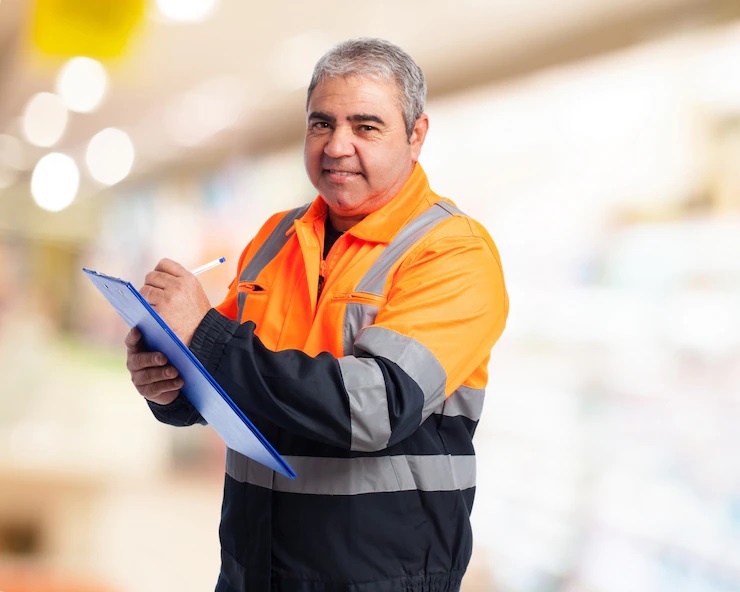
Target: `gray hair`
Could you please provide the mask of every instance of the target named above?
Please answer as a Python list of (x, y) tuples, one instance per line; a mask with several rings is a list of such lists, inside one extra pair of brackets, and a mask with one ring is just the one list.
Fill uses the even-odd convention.
[(395, 80), (399, 87), (401, 104), (407, 135), (410, 139), (416, 121), (424, 111), (427, 87), (423, 72), (410, 56), (399, 47), (383, 39), (371, 38), (356, 38), (338, 44), (321, 57), (315, 66), (307, 94), (306, 109), (314, 90), (320, 81), (326, 78), (353, 76), (363, 76), (385, 81)]

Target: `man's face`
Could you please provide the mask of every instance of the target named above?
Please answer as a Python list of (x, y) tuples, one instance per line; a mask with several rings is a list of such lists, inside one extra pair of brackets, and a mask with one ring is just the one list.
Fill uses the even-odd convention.
[(332, 223), (340, 230), (346, 230), (365, 216), (383, 206), (395, 196), (407, 180), (419, 155), (428, 125), (426, 114), (420, 117), (409, 140), (406, 132), (397, 84), (358, 76), (323, 79), (315, 88), (308, 104), (304, 160), (308, 176), (329, 207)]

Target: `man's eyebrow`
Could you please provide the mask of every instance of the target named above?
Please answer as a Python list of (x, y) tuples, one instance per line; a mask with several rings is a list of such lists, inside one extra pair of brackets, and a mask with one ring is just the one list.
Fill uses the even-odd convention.
[(333, 116), (323, 112), (319, 111), (312, 111), (308, 116), (308, 120), (318, 120), (325, 121), (329, 123), (336, 123), (336, 118)]
[(356, 115), (351, 115), (348, 119), (355, 122), (362, 122), (369, 121), (377, 123), (381, 125), (385, 125), (385, 122), (381, 118), (376, 115), (370, 114), (354, 114)]
[[(350, 115), (347, 119), (350, 121), (355, 122), (374, 122), (382, 125), (386, 125), (384, 120), (377, 115), (362, 113)], [(332, 124), (336, 124), (336, 117), (327, 113), (319, 111), (313, 111), (308, 116), (308, 121), (316, 120), (325, 121)]]

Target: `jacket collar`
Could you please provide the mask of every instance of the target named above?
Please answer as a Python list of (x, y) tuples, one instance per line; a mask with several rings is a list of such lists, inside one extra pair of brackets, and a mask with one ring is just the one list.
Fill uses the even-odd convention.
[[(361, 239), (374, 242), (390, 242), (400, 229), (419, 212), (439, 200), (430, 189), (427, 177), (420, 164), (416, 163), (409, 178), (397, 195), (381, 208), (370, 214), (346, 232)], [(326, 204), (319, 194), (301, 219), (305, 223), (312, 223), (319, 220), (323, 221), (328, 211)]]

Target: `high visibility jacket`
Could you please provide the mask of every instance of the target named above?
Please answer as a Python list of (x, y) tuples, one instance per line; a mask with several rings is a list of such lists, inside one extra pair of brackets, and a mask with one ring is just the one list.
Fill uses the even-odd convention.
[[(221, 524), (222, 566), (216, 592), (393, 592), (458, 590), (472, 550), (470, 515), (475, 489), (476, 466), (472, 439), (482, 408), (490, 350), (502, 332), (509, 309), (497, 248), (483, 227), (430, 189), (424, 172), (418, 164), (396, 198), (340, 236), (323, 259), (324, 222), (328, 209), (320, 197), (307, 206), (272, 216), (242, 253), (237, 274), (223, 303), (208, 313), (194, 335), (191, 349), (250, 419), (298, 473), (292, 481), (228, 449)], [(203, 420), (181, 396), (168, 406), (150, 405), (158, 419), (181, 426)]]

